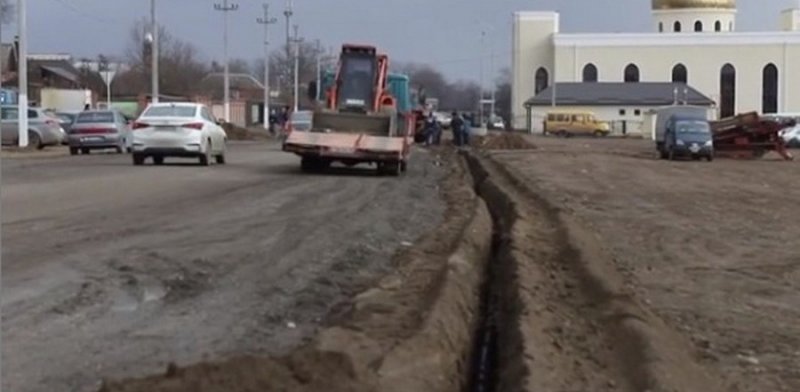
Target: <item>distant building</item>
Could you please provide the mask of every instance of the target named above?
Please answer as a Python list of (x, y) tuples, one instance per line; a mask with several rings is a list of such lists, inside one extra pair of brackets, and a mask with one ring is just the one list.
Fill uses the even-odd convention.
[[(264, 85), (252, 75), (243, 73), (229, 73), (230, 93), (231, 100), (242, 100), (263, 102), (264, 92)], [(201, 80), (199, 89), (200, 93), (211, 98), (215, 101), (224, 99), (224, 73), (211, 73)]]
[(655, 82), (626, 83), (621, 82), (559, 82), (555, 86), (550, 86), (523, 104), (526, 109), (526, 127), (532, 132), (540, 132), (543, 128), (543, 122), (549, 113), (592, 113), (599, 119), (610, 122), (614, 134), (642, 134), (646, 115), (661, 107), (679, 104), (706, 107), (713, 113), (715, 105), (713, 100), (683, 83)]
[(590, 33), (584, 34), (564, 33), (560, 31), (560, 15), (555, 12), (516, 12), (513, 18), (512, 83), (512, 117), (515, 128), (524, 128), (526, 124), (525, 102), (536, 96), (556, 82), (625, 82), (629, 83), (650, 82), (686, 83), (717, 103), (717, 116), (724, 117), (747, 111), (773, 112), (800, 112), (800, 88), (792, 88), (800, 85), (800, 6), (783, 11), (780, 31), (762, 32), (736, 32), (736, 0), (652, 0), (652, 33)]

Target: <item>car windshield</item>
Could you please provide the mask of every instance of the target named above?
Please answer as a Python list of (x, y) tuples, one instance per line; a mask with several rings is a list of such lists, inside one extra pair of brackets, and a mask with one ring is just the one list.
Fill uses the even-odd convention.
[(677, 122), (676, 128), (678, 134), (710, 134), (710, 128), (707, 122), (698, 120), (699, 121), (681, 121)]
[(79, 114), (75, 122), (79, 124), (88, 123), (110, 123), (114, 122), (114, 116), (112, 112), (85, 112)]
[(195, 117), (196, 111), (196, 107), (192, 106), (156, 106), (148, 108), (144, 113), (142, 117)]

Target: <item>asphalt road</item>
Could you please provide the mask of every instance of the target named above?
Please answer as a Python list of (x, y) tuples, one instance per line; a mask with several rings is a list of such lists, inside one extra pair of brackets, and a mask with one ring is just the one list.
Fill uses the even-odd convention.
[(2, 277), (3, 389), (16, 392), (95, 391), (102, 377), (128, 377), (163, 371), (169, 362), (184, 364), (245, 353), (278, 354), (302, 343), (349, 297), (368, 286), (391, 268), (391, 254), (440, 222), (443, 205), (436, 186), (443, 173), (430, 152), (416, 150), (408, 172), (404, 178), (377, 177), (370, 171), (337, 170), (320, 176), (300, 173), (298, 158), (280, 151), (275, 144), (245, 143), (230, 146), (227, 166), (176, 165), (133, 167), (129, 155), (102, 155), (4, 159), (2, 177)]

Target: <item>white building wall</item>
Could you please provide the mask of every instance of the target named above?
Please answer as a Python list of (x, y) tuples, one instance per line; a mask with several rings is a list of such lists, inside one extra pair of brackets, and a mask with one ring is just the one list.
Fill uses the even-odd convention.
[(720, 99), (720, 70), (728, 62), (736, 68), (736, 112), (762, 111), (762, 98), (763, 68), (771, 62), (779, 69), (779, 84), (778, 103), (779, 111), (786, 112), (800, 111), (800, 94), (794, 86), (800, 86), (800, 62), (800, 34), (790, 43), (776, 37), (771, 43), (747, 43), (747, 39), (740, 40), (741, 44), (733, 45), (726, 43), (671, 42), (670, 38), (662, 35), (658, 40), (652, 40), (652, 33), (627, 36), (613, 35), (613, 42), (601, 43), (596, 34), (589, 39), (583, 35), (559, 35), (556, 39), (556, 58), (558, 82), (581, 82), (584, 65), (591, 63), (598, 68), (598, 80), (602, 82), (624, 82), (624, 69), (629, 64), (635, 64), (639, 69), (641, 82), (666, 82), (671, 81), (673, 67), (681, 62), (688, 69), (688, 84), (719, 103)]
[(533, 96), (535, 87), (535, 73), (540, 67), (544, 67), (547, 71), (552, 82), (555, 59), (553, 41), (554, 34), (559, 31), (559, 15), (554, 12), (516, 12), (512, 26), (512, 87), (512, 126), (518, 129), (526, 127), (526, 114), (523, 104), (526, 100)]

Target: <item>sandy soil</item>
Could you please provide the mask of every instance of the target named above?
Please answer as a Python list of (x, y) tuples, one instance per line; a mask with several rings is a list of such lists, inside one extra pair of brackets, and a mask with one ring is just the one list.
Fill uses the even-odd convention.
[(393, 270), (392, 255), (438, 224), (443, 210), (437, 183), (445, 171), (428, 152), (418, 150), (404, 178), (377, 177), (370, 171), (336, 171), (323, 175), (304, 175), (299, 170), (299, 158), (281, 152), (276, 144), (235, 143), (230, 146), (229, 165), (205, 168), (177, 163), (160, 166), (132, 167), (129, 156), (107, 155), (4, 160), (2, 184), (3, 285), (3, 390), (26, 392), (97, 390), (101, 378), (130, 377), (162, 372), (171, 361), (179, 365), (243, 355), (279, 355), (309, 340), (343, 304)]
[[(613, 274), (619, 273), (625, 286), (645, 308), (641, 312), (653, 311), (657, 319), (646, 320), (652, 326), (663, 320), (667, 328), (650, 329), (662, 346), (672, 346), (672, 359), (681, 358), (700, 367), (699, 373), (721, 377), (728, 391), (800, 391), (800, 268), (800, 209), (797, 204), (800, 199), (800, 163), (775, 160), (742, 161), (719, 159), (713, 163), (657, 161), (649, 143), (641, 140), (558, 139), (530, 137), (539, 148), (533, 152), (495, 152), (490, 155), (536, 195), (588, 236), (585, 241), (597, 243), (596, 253), (573, 241), (572, 247), (582, 252), (585, 265), (600, 265), (594, 256), (607, 252)], [(576, 341), (591, 340), (591, 324)], [(594, 350), (600, 364), (607, 364), (603, 350)], [(556, 309), (564, 309), (567, 302), (555, 303)], [(589, 311), (580, 320), (591, 319)]]

